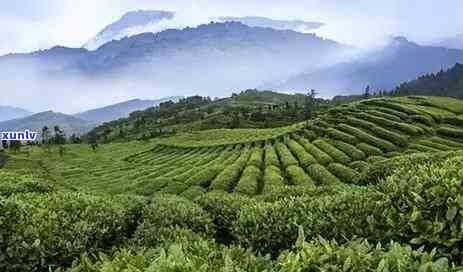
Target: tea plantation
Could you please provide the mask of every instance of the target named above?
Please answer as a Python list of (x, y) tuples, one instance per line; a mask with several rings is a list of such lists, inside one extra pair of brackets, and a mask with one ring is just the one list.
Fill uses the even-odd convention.
[(26, 152), (11, 155), (4, 168), (0, 170), (0, 271), (463, 271), (463, 100), (416, 96), (379, 98), (358, 101), (331, 109), (316, 119), (277, 129), (211, 130), (140, 142), (101, 144), (95, 153), (86, 145), (67, 145), (62, 157), (54, 150), (35, 147)]

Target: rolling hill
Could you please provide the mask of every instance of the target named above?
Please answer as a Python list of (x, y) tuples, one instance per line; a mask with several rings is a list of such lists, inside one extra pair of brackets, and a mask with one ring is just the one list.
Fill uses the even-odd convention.
[(44, 126), (48, 126), (51, 130), (57, 124), (61, 129), (65, 131), (68, 136), (75, 133), (79, 135), (83, 134), (89, 130), (93, 126), (91, 124), (81, 119), (68, 115), (51, 111), (47, 111), (27, 116), (27, 117), (0, 122), (0, 131), (19, 131), (28, 129), (28, 130), (40, 132)]
[(148, 108), (157, 106), (161, 103), (169, 101), (178, 101), (181, 97), (168, 97), (163, 99), (155, 100), (147, 100), (135, 99), (119, 103), (96, 109), (94, 109), (80, 113), (74, 114), (73, 116), (86, 121), (93, 124), (99, 124), (101, 123), (119, 119), (120, 118), (128, 117), (131, 112), (137, 111), (144, 110)]
[[(270, 91), (260, 91), (252, 89), (234, 94), (230, 97), (213, 100), (207, 97), (194, 96), (181, 99), (176, 103), (162, 103), (157, 107), (131, 113), (129, 117), (105, 123), (91, 131), (101, 140), (109, 141), (116, 140), (131, 140), (143, 137), (155, 137), (169, 135), (174, 133), (224, 128), (268, 128), (286, 126), (304, 119), (304, 104), (307, 98), (305, 94), (287, 94)], [(314, 112), (327, 106), (327, 102), (322, 99), (317, 99), (318, 107)]]
[(394, 90), (396, 95), (428, 95), (441, 96), (456, 97), (463, 98), (463, 65), (457, 63), (456, 65), (446, 71), (442, 70), (437, 73), (423, 75), (412, 81), (403, 83)]
[[(224, 267), (230, 266), (241, 271), (272, 271), (283, 272), (304, 270), (395, 271), (460, 271), (462, 257), (458, 254), (460, 237), (462, 215), (458, 212), (463, 164), (463, 100), (442, 97), (409, 96), (366, 99), (333, 108), (317, 118), (283, 128), (259, 130), (212, 130), (149, 141), (104, 144), (93, 150), (86, 144), (67, 145), (63, 148), (52, 147), (48, 150), (32, 146), (25, 152), (9, 152), (5, 167), (0, 170), (0, 206), (4, 212), (0, 216), (0, 233), (5, 237), (2, 247), (21, 248), (31, 244), (34, 250), (11, 251), (0, 264), (10, 271), (10, 264), (20, 265), (28, 270), (45, 270), (51, 267), (78, 271), (135, 268), (140, 271), (224, 271)], [(92, 252), (106, 253), (101, 257), (87, 257)]]
[(32, 113), (24, 109), (15, 107), (7, 106), (0, 106), (0, 122), (9, 120), (14, 119), (21, 118), (30, 115), (32, 115)]

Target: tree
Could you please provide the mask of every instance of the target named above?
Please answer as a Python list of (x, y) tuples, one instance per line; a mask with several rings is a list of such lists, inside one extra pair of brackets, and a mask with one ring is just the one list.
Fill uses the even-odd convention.
[(21, 147), (21, 145), (22, 145), (20, 141), (10, 141), (10, 146), (9, 144), (10, 151), (11, 149), (14, 153), (18, 153), (20, 151)]
[(55, 125), (54, 128), (54, 136), (53, 140), (54, 144), (58, 144), (58, 145), (67, 143), (66, 142), (66, 139), (64, 131), (60, 129), (61, 128), (57, 125)]
[(365, 87), (364, 98), (366, 99), (370, 97), (370, 85), (367, 85), (366, 89)]
[(316, 92), (314, 89), (311, 89), (309, 93), (307, 94), (305, 98), (304, 109), (304, 118), (307, 119), (311, 119), (313, 114), (313, 110), (315, 106), (315, 97), (317, 93)]
[(42, 144), (47, 145), (49, 144), (50, 140), (50, 131), (48, 127), (46, 126), (45, 125), (42, 129), (42, 135), (41, 133), (42, 140)]
[(97, 150), (98, 145), (97, 140), (97, 136), (95, 131), (90, 131), (92, 132), (88, 133), (88, 142), (94, 152), (98, 151)]

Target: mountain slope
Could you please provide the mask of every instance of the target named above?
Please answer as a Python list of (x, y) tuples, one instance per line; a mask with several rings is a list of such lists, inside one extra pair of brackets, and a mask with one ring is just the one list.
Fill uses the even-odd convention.
[(438, 47), (421, 46), (417, 44), (410, 42), (403, 38), (395, 38), (388, 46), (381, 50), (371, 54), (358, 60), (333, 66), (314, 73), (304, 73), (289, 80), (281, 84), (274, 85), (274, 87), (285, 89), (304, 89), (313, 88), (332, 91), (323, 95), (327, 95), (361, 93), (368, 84), (375, 90), (382, 89), (391, 89), (398, 85), (402, 82), (412, 80), (420, 75), (438, 71), (455, 65), (455, 63), (463, 61), (463, 50), (450, 49)]
[(458, 97), (463, 98), (463, 65), (457, 63), (455, 66), (450, 69), (433, 74), (428, 74), (421, 76), (415, 80), (401, 84), (395, 91), (395, 94), (400, 95), (428, 95), (439, 96)]
[(21, 108), (14, 107), (8, 106), (0, 106), (0, 122), (9, 120), (14, 119), (21, 118), (32, 114), (32, 113), (28, 111)]
[(0, 131), (18, 131), (28, 129), (28, 130), (40, 132), (43, 127), (48, 126), (51, 130), (57, 124), (68, 136), (74, 133), (78, 134), (82, 134), (89, 130), (91, 126), (88, 122), (69, 115), (64, 114), (51, 111), (46, 111), (22, 118), (5, 121), (0, 123)]
[(74, 116), (87, 122), (97, 124), (125, 117), (128, 117), (131, 112), (142, 110), (159, 105), (160, 103), (168, 101), (177, 101), (181, 98), (177, 97), (170, 97), (157, 100), (145, 100), (135, 99), (111, 105), (104, 107), (83, 112), (75, 114)]
[(434, 44), (437, 46), (456, 49), (462, 49), (463, 51), (463, 34), (460, 34), (453, 37), (450, 37), (446, 39), (440, 41)]
[(301, 32), (308, 32), (319, 28), (323, 26), (323, 23), (315, 22), (310, 22), (299, 20), (275, 20), (270, 18), (254, 16), (247, 16), (245, 17), (220, 17), (217, 19), (221, 22), (232, 22), (230, 21), (239, 22), (252, 27), (262, 27), (271, 28), (279, 30), (291, 30)]
[(161, 22), (171, 20), (175, 17), (175, 12), (163, 11), (143, 10), (139, 10), (126, 13), (117, 21), (107, 26), (102, 30), (93, 38), (86, 43), (83, 47), (90, 50), (94, 50), (106, 43), (113, 40), (117, 40), (125, 37), (151, 31), (158, 32), (166, 29), (166, 27), (162, 27)]
[[(52, 52), (41, 52), (39, 59), (32, 54), (24, 55), (13, 55), (7, 58), (12, 65), (5, 68), (6, 58), (0, 58), (0, 78), (11, 92), (26, 90), (46, 92), (47, 96), (58, 97), (63, 101), (72, 101), (72, 107), (81, 102), (82, 97), (106, 97), (110, 94), (121, 94), (125, 96), (145, 97), (154, 92), (159, 96), (181, 95), (199, 93), (204, 96), (218, 97), (228, 95), (234, 90), (242, 90), (258, 86), (269, 81), (286, 79), (303, 71), (314, 71), (331, 63), (341, 55), (353, 48), (314, 35), (287, 30), (277, 30), (269, 28), (252, 27), (236, 22), (212, 23), (192, 28), (166, 30), (158, 33), (144, 33), (108, 43), (93, 51), (82, 49), (68, 49), (72, 56), (58, 58), (58, 65), (48, 65), (47, 55)], [(31, 69), (30, 80), (24, 82), (24, 72)], [(15, 65), (18, 59), (25, 60), (19, 65)], [(36, 97), (27, 103), (36, 103)], [(52, 108), (63, 107), (55, 104)]]

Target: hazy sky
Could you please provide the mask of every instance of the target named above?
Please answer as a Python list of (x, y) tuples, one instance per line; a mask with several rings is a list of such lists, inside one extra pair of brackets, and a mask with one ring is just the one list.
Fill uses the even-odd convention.
[(432, 40), (463, 32), (463, 21), (460, 14), (463, 9), (462, 0), (339, 0), (201, 0), (55, 0), (18, 0), (14, 1), (0, 0), (0, 36), (0, 55), (11, 52), (21, 52), (47, 48), (57, 44), (75, 47), (80, 47), (106, 25), (116, 20), (127, 11), (139, 9), (159, 9), (177, 11), (188, 17), (193, 21), (204, 21), (213, 16), (235, 16), (254, 15), (267, 16), (280, 19), (299, 19), (321, 21), (328, 25), (319, 31), (320, 35), (355, 45), (365, 47), (380, 43), (389, 35), (403, 35), (420, 42)]

